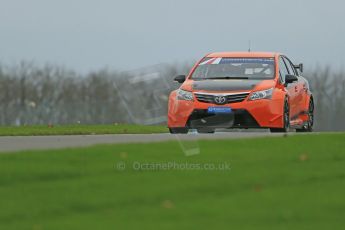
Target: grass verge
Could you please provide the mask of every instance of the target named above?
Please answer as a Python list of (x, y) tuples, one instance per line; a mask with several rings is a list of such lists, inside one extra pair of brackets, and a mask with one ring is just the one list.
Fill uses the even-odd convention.
[[(86, 148), (44, 151), (34, 151), (0, 155), (0, 229), (130, 229), (287, 229), (342, 229), (345, 224), (345, 200), (344, 196), (345, 180), (345, 134), (330, 134), (297, 135), (286, 137), (269, 137), (254, 139), (210, 141), (199, 141), (200, 154), (190, 157), (185, 156), (177, 142), (142, 144), (103, 145)], [(230, 169), (206, 167), (212, 165), (217, 167), (225, 164), (230, 165)], [(197, 164), (202, 167), (187, 168)], [(170, 163), (170, 168), (164, 166)]]
[(0, 136), (30, 136), (63, 135), (85, 135), (108, 134), (141, 134), (160, 133), (164, 133), (169, 132), (167, 128), (163, 126), (153, 126), (137, 125), (119, 124), (114, 125), (71, 125), (49, 126), (39, 126), (41, 125), (33, 126), (6, 126), (0, 127)]

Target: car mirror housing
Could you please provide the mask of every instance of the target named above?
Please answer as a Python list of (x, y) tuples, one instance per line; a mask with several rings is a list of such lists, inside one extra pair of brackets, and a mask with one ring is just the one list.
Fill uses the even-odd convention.
[(179, 82), (177, 83), (182, 83), (186, 80), (186, 76), (184, 75), (177, 75), (179, 76), (175, 76), (174, 81)]
[(288, 74), (285, 76), (285, 80), (286, 84), (288, 84), (298, 81), (298, 80), (297, 76)]

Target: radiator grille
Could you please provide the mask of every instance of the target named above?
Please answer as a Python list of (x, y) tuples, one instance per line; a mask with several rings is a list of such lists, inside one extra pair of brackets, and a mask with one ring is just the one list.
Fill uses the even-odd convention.
[(222, 103), (221, 104), (225, 104), (236, 103), (241, 102), (245, 100), (249, 94), (250, 93), (240, 93), (236, 94), (226, 95), (214, 94), (216, 95), (209, 94), (195, 93), (195, 95), (198, 101), (201, 102), (207, 103), (220, 104), (216, 102), (215, 98), (220, 96), (224, 96), (226, 100)]

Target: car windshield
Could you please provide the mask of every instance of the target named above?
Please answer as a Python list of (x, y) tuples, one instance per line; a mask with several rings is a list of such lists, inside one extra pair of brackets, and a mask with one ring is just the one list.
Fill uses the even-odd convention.
[(274, 58), (204, 58), (199, 64), (192, 75), (191, 79), (197, 80), (210, 79), (270, 79), (274, 78)]

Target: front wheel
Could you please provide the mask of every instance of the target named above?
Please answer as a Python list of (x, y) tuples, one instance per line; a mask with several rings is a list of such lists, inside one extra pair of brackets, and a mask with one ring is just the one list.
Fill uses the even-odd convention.
[(284, 133), (288, 132), (290, 124), (290, 119), (289, 108), (289, 104), (287, 99), (285, 99), (284, 105), (283, 122), (283, 128), (270, 128), (270, 132), (275, 133)]
[(173, 134), (187, 134), (188, 132), (188, 128), (183, 127), (180, 127), (176, 128), (169, 128), (170, 133)]

